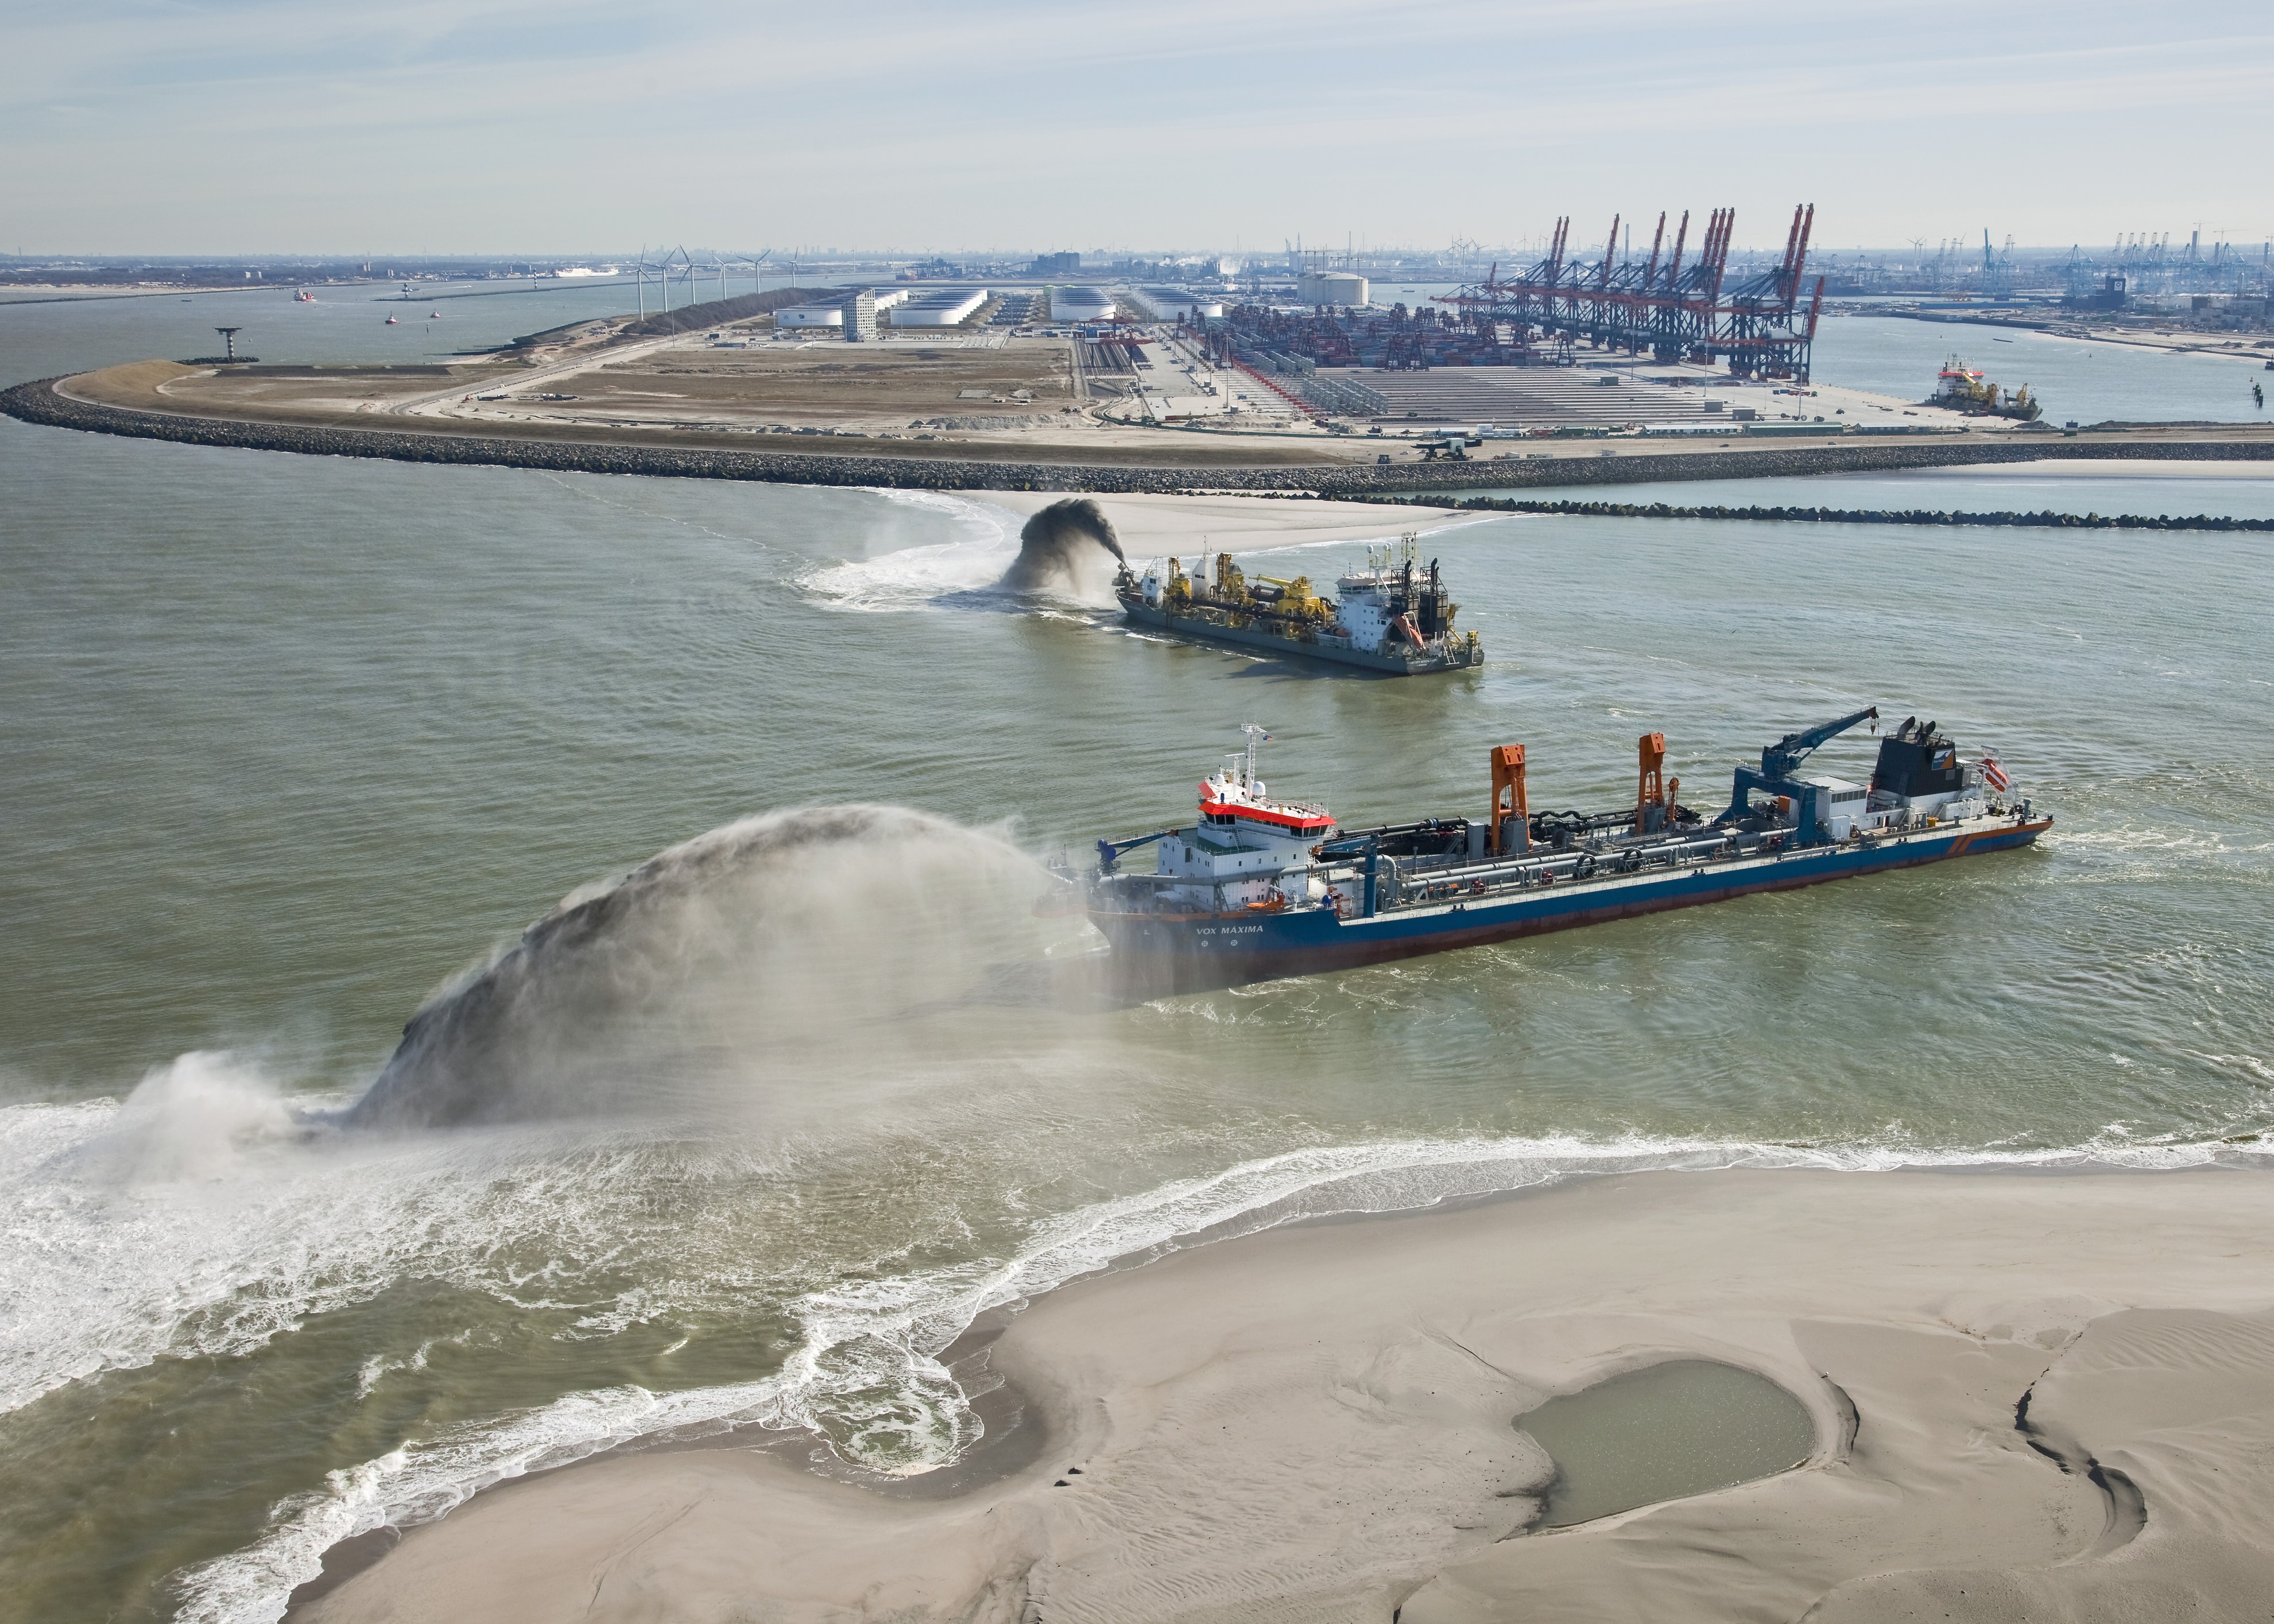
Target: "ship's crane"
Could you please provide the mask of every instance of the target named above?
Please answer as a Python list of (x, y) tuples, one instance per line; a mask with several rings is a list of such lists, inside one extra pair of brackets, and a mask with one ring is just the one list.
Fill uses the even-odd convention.
[(1118, 858), (1128, 852), (1146, 846), (1168, 837), (1173, 831), (1164, 830), (1143, 836), (1117, 842), (1101, 838), (1096, 843), (1099, 860), (1099, 872), (1103, 876), (1115, 874)]
[(1758, 771), (1742, 765), (1736, 770), (1732, 801), (1720, 821), (1730, 823), (1747, 816), (1752, 790), (1792, 800), (1796, 812), (1795, 845), (1817, 844), (1818, 825), (1826, 821), (1819, 803), (1823, 793), (1818, 786), (1796, 781), (1794, 776), (1807, 756), (1825, 743), (1867, 720), (1876, 722), (1879, 714), (1875, 705), (1814, 727), (1790, 733), (1762, 749)]
[(1792, 733), (1763, 749), (1761, 772), (1766, 778), (1788, 778), (1808, 755), (1832, 739), (1870, 719), (1875, 721), (1879, 716), (1875, 705), (1813, 728)]

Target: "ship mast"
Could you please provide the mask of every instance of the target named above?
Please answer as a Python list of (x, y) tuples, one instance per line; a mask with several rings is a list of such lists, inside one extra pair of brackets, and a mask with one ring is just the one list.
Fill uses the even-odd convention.
[(1245, 758), (1243, 785), (1252, 790), (1255, 783), (1257, 747), (1260, 743), (1269, 739), (1268, 729), (1258, 724), (1248, 722), (1242, 725), (1241, 730), (1247, 737)]

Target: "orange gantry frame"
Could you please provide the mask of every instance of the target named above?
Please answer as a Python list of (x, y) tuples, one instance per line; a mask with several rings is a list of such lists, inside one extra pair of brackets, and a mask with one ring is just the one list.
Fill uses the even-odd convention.
[(1638, 741), (1639, 771), (1638, 793), (1634, 822), (1635, 834), (1653, 833), (1664, 827), (1675, 807), (1680, 780), (1663, 778), (1666, 741), (1663, 733), (1653, 732), (1641, 736)]
[(1528, 849), (1528, 805), (1525, 777), (1525, 752), (1521, 743), (1495, 747), (1490, 753), (1492, 787), (1492, 809), (1487, 826), (1487, 847), (1497, 855), (1502, 850), (1500, 838), (1503, 818), (1512, 815), (1518, 820), (1516, 850)]
[(1649, 810), (1653, 808), (1663, 809), (1667, 801), (1661, 775), (1667, 741), (1662, 733), (1654, 732), (1641, 736), (1638, 744), (1640, 775), (1634, 826), (1636, 834), (1649, 832)]

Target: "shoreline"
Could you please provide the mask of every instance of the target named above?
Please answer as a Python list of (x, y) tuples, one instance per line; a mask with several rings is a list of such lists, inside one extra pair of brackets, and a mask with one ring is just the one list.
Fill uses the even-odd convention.
[[(602, 1455), (472, 1500), (293, 1607), (308, 1624), (476, 1613), (496, 1619), (722, 1618), (762, 1601), (770, 1619), (1178, 1620), (1481, 1620), (1788, 1617), (1891, 1621), (1962, 1594), (2004, 1599), (1981, 1616), (2172, 1616), (2183, 1602), (2229, 1617), (2274, 1574), (2274, 1176), (2227, 1165), (2153, 1173), (2106, 1168), (1631, 1172), (1532, 1187), (1421, 1210), (1304, 1220), (1089, 1274), (969, 1329), (945, 1357), (998, 1377), (1021, 1416), (944, 1478), (871, 1486), (730, 1440)], [(1803, 1464), (1765, 1479), (1533, 1533), (1552, 1463), (1513, 1422), (1541, 1402), (1667, 1358), (1704, 1358), (1755, 1372), (1790, 1391), (1810, 1412), (1817, 1444)]]
[(27, 381), (0, 391), (0, 411), (29, 424), (194, 445), (420, 462), (871, 488), (1304, 495), (1323, 497), (1555, 485), (1617, 485), (1900, 470), (2043, 461), (2257, 462), (2274, 460), (2274, 436), (2166, 438), (2012, 435), (1961, 444), (1781, 446), (1757, 449), (1540, 456), (1518, 460), (1380, 465), (1271, 462), (1155, 465), (1141, 458), (1103, 462), (993, 460), (965, 455), (852, 455), (689, 445), (657, 445), (592, 438), (462, 434), (442, 430), (345, 428), (155, 412), (96, 403), (62, 392), (60, 377)]

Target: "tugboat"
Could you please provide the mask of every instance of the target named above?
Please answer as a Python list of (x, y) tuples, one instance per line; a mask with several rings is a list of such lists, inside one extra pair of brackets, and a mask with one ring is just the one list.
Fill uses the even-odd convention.
[(1341, 575), (1335, 600), (1317, 596), (1308, 577), (1249, 579), (1228, 553), (1216, 555), (1212, 579), (1198, 572), (1187, 576), (1177, 557), (1148, 565), (1141, 577), (1124, 564), (1116, 580), (1116, 595), (1129, 622), (1188, 636), (1361, 667), (1389, 675), (1413, 675), (1471, 668), (1483, 664), (1483, 650), (1473, 630), (1462, 636), (1455, 628), (1457, 607), (1444, 587), (1436, 560), (1420, 566), (1417, 538), (1408, 533), (1396, 545), (1367, 548), (1366, 565)]
[[(1678, 802), (1679, 780), (1664, 776), (1665, 735), (1642, 735), (1636, 802), (1599, 813), (1531, 811), (1523, 745), (1497, 746), (1490, 754), (1491, 798), (1487, 816), (1450, 816), (1344, 831), (1322, 806), (1271, 797), (1256, 771), (1264, 728), (1246, 724), (1247, 748), (1201, 783), (1195, 822), (1122, 841), (1099, 840), (1094, 875), (1058, 869), (1110, 944), (1119, 980), (1147, 996), (1338, 969), (2030, 845), (2052, 824), (2022, 797), (1994, 753), (1966, 760), (1934, 723), (1909, 718), (1882, 741), (1869, 785), (1802, 771), (1806, 757), (1825, 742), (1879, 715), (1876, 706), (1784, 736), (1761, 751), (1759, 767), (1738, 766), (1728, 806), (1713, 818)], [(1123, 872), (1121, 859), (1145, 846), (1156, 847), (1154, 874)]]

